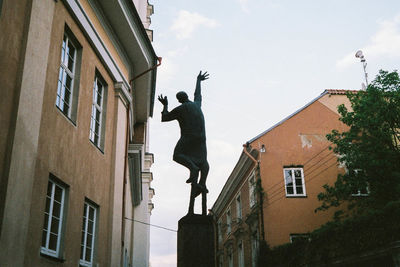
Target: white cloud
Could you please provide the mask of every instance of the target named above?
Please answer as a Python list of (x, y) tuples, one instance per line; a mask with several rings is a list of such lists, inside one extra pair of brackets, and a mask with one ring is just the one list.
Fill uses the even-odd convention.
[(241, 8), (245, 13), (249, 13), (250, 12), (248, 6), (249, 0), (238, 0), (239, 4), (240, 4)]
[(177, 39), (185, 39), (190, 38), (192, 34), (198, 27), (202, 26), (210, 28), (215, 28), (218, 24), (216, 20), (208, 18), (197, 13), (192, 13), (183, 9), (179, 13), (178, 18), (175, 19), (172, 26), (171, 25), (171, 30), (175, 32)]
[[(386, 20), (379, 22), (380, 28), (371, 38), (370, 43), (361, 48), (360, 49), (368, 60), (368, 58), (387, 57), (400, 57), (400, 14), (391, 20)], [(339, 68), (344, 68), (356, 63), (357, 61), (355, 58), (355, 50), (337, 61), (336, 66)]]

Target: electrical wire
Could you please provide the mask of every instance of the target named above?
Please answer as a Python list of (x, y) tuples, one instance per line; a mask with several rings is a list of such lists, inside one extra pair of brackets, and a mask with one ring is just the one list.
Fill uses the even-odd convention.
[[(332, 160), (332, 159), (336, 159), (336, 156), (334, 156), (330, 158), (322, 163), (321, 164), (320, 166), (316, 168), (312, 171), (306, 174), (304, 174), (304, 176), (308, 176), (313, 172), (316, 170), (318, 170), (318, 168), (324, 164), (325, 164)], [(282, 192), (284, 193), (285, 191), (280, 188), (274, 193), (270, 195), (269, 194), (269, 199), (271, 199), (276, 196), (281, 194)], [(312, 177), (307, 179), (307, 183), (309, 183), (312, 179), (312, 178), (316, 176), (312, 176)], [(321, 171), (327, 170), (325, 169)], [(335, 162), (336, 164), (336, 161)]]
[[(328, 157), (328, 156), (332, 155), (331, 153), (324, 156), (316, 163), (309, 167), (305, 168), (304, 169), (304, 176), (307, 176), (319, 168), (321, 166), (316, 167), (314, 170), (310, 171), (311, 168), (315, 166), (317, 166), (315, 165)], [(269, 190), (266, 190), (266, 194), (267, 193), (272, 197), (276, 193), (280, 191), (281, 187), (279, 187), (273, 190), (273, 191), (268, 193)], [(337, 157), (335, 155), (324, 162), (319, 165), (321, 165), (331, 160), (332, 159)], [(283, 184), (282, 183), (282, 181), (277, 182), (274, 186)]]
[(177, 232), (177, 230), (172, 229), (165, 227), (157, 225), (152, 224), (137, 220), (125, 217), (125, 219), (135, 222), (150, 226), (158, 228), (165, 230), (171, 231), (173, 232)]
[[(327, 146), (314, 155), (303, 164), (303, 166), (305, 166), (316, 157), (326, 150), (326, 149), (330, 147), (332, 145), (329, 145)], [(275, 187), (281, 184), (281, 181), (279, 181), (279, 182), (273, 185), (266, 190), (266, 192), (267, 194), (269, 190), (270, 191)], [(315, 164), (309, 167), (310, 168), (315, 165)]]
[[(320, 176), (318, 176), (318, 175), (327, 170), (335, 165), (337, 165), (337, 162), (336, 162), (332, 164), (315, 175), (308, 179), (308, 183), (309, 183), (314, 179)], [(269, 203), (268, 202), (266, 206), (264, 206), (264, 210), (267, 206), (268, 207), (282, 199), (286, 197), (286, 195), (285, 195), (281, 197), (276, 199), (273, 201)]]

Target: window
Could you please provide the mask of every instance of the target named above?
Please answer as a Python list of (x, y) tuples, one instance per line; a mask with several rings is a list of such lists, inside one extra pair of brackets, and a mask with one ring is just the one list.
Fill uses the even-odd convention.
[(76, 113), (78, 90), (78, 79), (79, 60), (80, 56), (79, 55), (78, 44), (70, 33), (68, 28), (64, 34), (62, 45), (61, 54), (61, 60), (58, 78), (57, 92), (56, 105), (62, 113), (70, 119), (75, 122), (76, 118)]
[(310, 235), (308, 234), (290, 234), (290, 243), (298, 242), (307, 241), (310, 239)]
[(303, 168), (284, 168), (284, 179), (286, 192), (286, 196), (305, 196), (306, 194), (304, 180)]
[(231, 212), (229, 208), (228, 211), (226, 213), (226, 218), (227, 230), (227, 234), (230, 234), (231, 232)]
[(50, 179), (48, 183), (46, 199), (46, 203), (42, 236), (41, 253), (56, 257), (60, 257), (60, 250), (62, 235), (62, 231), (63, 221), (65, 206), (65, 201), (66, 187)]
[(93, 266), (94, 251), (95, 237), (96, 239), (95, 233), (97, 217), (97, 207), (86, 200), (84, 204), (82, 229), (81, 244), (80, 266)]
[(218, 227), (217, 225), (218, 229), (217, 229), (218, 231), (218, 239), (219, 243), (222, 243), (222, 225), (221, 218), (218, 222)]
[(223, 255), (220, 255), (219, 258), (219, 265), (217, 266), (222, 267), (224, 266), (224, 259)]
[(93, 87), (93, 98), (91, 118), (90, 129), (90, 139), (96, 146), (102, 150), (104, 147), (104, 138), (105, 126), (104, 128), (105, 120), (105, 111), (106, 87), (104, 81), (98, 73), (96, 73), (94, 82)]
[(233, 267), (233, 252), (231, 246), (228, 250), (228, 267)]
[(244, 256), (243, 243), (241, 239), (238, 244), (238, 266), (240, 267), (244, 267)]
[(254, 172), (249, 179), (249, 193), (250, 203), (250, 207), (253, 207), (256, 203), (256, 182), (254, 174)]
[(241, 198), (239, 194), (236, 198), (236, 211), (238, 222), (240, 218), (241, 220), (242, 218), (242, 211)]
[[(361, 185), (357, 185), (353, 186), (353, 189), (351, 195), (355, 197), (369, 196), (369, 188), (368, 183)], [(357, 180), (361, 181), (363, 180), (362, 177), (364, 174), (364, 172), (360, 169), (354, 169), (352, 173), (356, 179)]]
[(251, 237), (252, 255), (252, 267), (256, 267), (257, 266), (258, 250), (259, 243), (258, 242), (258, 233), (257, 231), (253, 232), (253, 233)]

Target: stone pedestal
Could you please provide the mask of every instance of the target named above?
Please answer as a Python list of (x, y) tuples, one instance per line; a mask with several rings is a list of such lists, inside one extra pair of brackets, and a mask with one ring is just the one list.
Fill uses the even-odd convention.
[(212, 216), (192, 215), (187, 215), (180, 219), (178, 225), (178, 251), (177, 253), (178, 261), (177, 267), (215, 267), (215, 248), (214, 225)]

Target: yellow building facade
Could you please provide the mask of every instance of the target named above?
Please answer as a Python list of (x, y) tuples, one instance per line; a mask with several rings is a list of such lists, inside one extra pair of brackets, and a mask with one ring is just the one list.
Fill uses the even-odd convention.
[[(138, 239), (133, 220), (139, 216), (148, 222), (152, 206), (151, 199), (154, 190), (150, 188), (153, 155), (148, 151), (148, 119), (152, 114), (155, 92), (156, 68), (137, 79), (137, 75), (157, 65), (158, 61), (150, 41), (151, 31), (143, 27), (153, 7), (145, 1), (115, 1), (71, 0), (59, 1), (49, 0), (37, 1), (25, 0), (19, 1), (3, 0), (0, 9), (0, 65), (1, 101), (0, 158), (1, 162), (0, 199), (0, 261), (2, 266), (52, 266), (59, 264), (70, 266), (127, 266), (140, 258), (141, 266), (148, 266), (148, 237)], [(141, 256), (135, 254), (135, 247), (147, 247)], [(135, 214), (135, 210), (143, 206), (140, 211), (148, 214)]]

